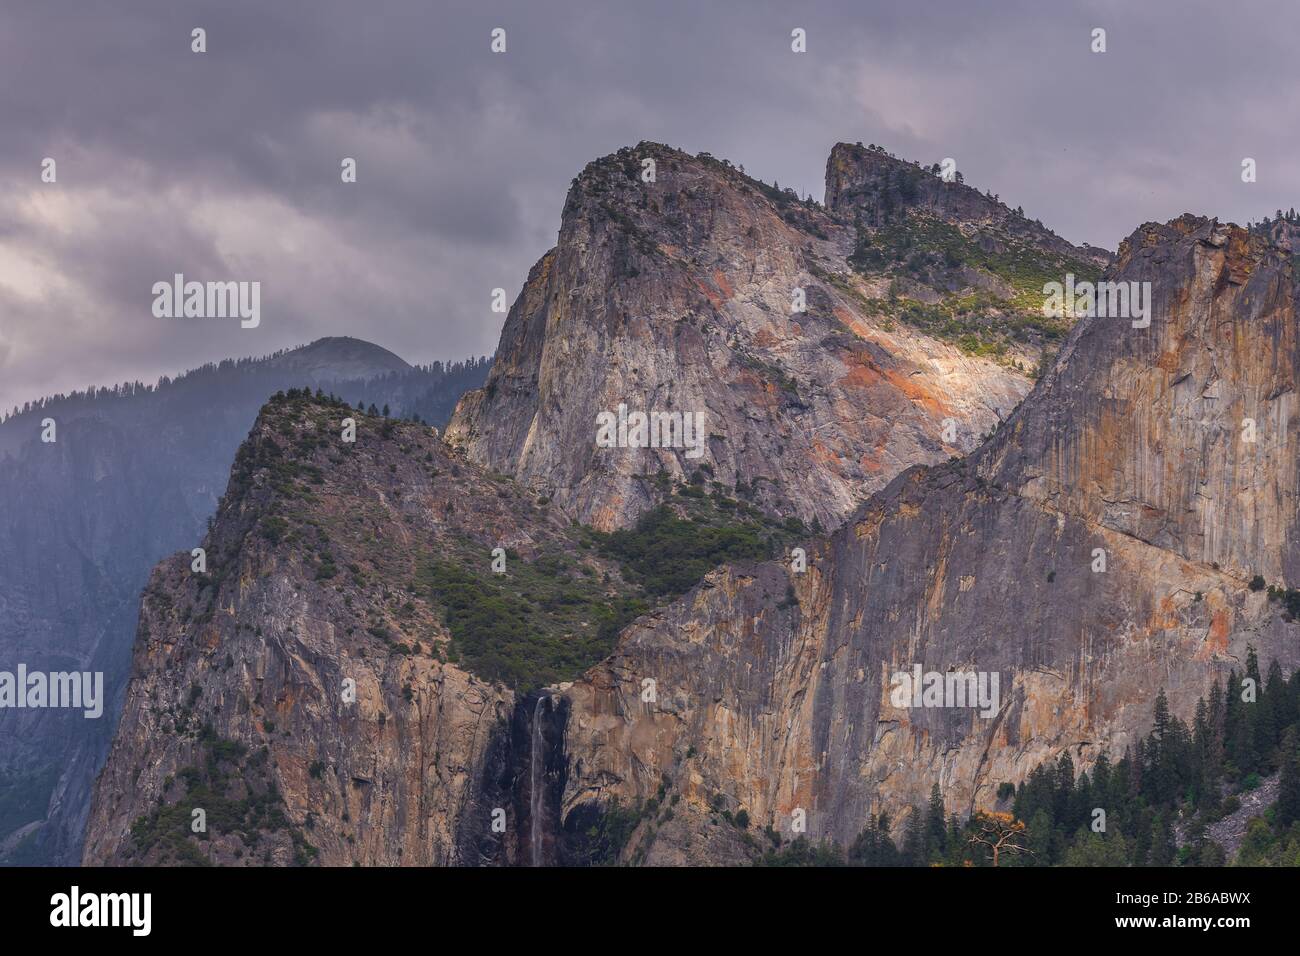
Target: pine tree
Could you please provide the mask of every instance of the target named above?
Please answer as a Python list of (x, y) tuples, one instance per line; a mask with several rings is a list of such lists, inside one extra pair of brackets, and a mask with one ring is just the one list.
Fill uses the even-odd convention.
[(1191, 742), (1191, 736), (1186, 725), (1176, 716), (1170, 719), (1166, 738), (1162, 743), (1160, 754), (1162, 764), (1159, 771), (1161, 802), (1189, 799), (1189, 794), (1195, 791), (1192, 785), (1194, 764)]
[(1069, 806), (1074, 788), (1074, 769), (1073, 762), (1068, 752), (1063, 752), (1058, 759), (1053, 780), (1053, 799), (1051, 809), (1053, 820), (1058, 824), (1066, 823), (1069, 811)]
[(1136, 834), (1133, 849), (1133, 861), (1135, 865), (1142, 866), (1148, 865), (1149, 858), (1153, 841), (1153, 813), (1144, 806), (1139, 806), (1133, 814), (1133, 829)]
[(1099, 804), (1094, 794), (1094, 786), (1090, 779), (1089, 774), (1085, 772), (1078, 777), (1068, 803), (1067, 815), (1064, 821), (1066, 832), (1091, 819), (1091, 810)]
[(1146, 784), (1147, 769), (1149, 765), (1147, 754), (1148, 744), (1146, 740), (1139, 738), (1134, 748), (1132, 760), (1129, 766), (1129, 796), (1134, 797), (1140, 796), (1144, 791)]
[(1170, 820), (1171, 813), (1165, 810), (1160, 810), (1155, 814), (1152, 824), (1152, 840), (1149, 858), (1150, 865), (1161, 866), (1167, 866), (1173, 863), (1176, 848)]
[(1034, 851), (1027, 844), (1026, 825), (1009, 814), (998, 812), (975, 812), (969, 823), (970, 836), (967, 840), (971, 845), (987, 854), (987, 859), (996, 869), (1001, 860), (1023, 854), (1032, 855)]
[(1155, 701), (1153, 715), (1153, 735), (1158, 740), (1164, 740), (1168, 733), (1170, 718), (1170, 714), (1167, 697), (1163, 688), (1161, 688)]
[(1026, 831), (1027, 843), (1033, 854), (1034, 861), (1039, 865), (1049, 866), (1057, 862), (1058, 841), (1056, 831), (1051, 817), (1046, 809), (1039, 809), (1029, 821)]
[(850, 864), (858, 866), (885, 866), (889, 867), (902, 865), (900, 856), (890, 836), (890, 822), (887, 813), (882, 813), (877, 817), (869, 819), (867, 827), (860, 833), (850, 848), (849, 857)]
[(1107, 805), (1114, 808), (1127, 807), (1129, 798), (1135, 791), (1135, 785), (1133, 781), (1132, 767), (1133, 759), (1126, 748), (1125, 754), (1115, 766), (1111, 774), (1111, 783), (1108, 789)]
[(914, 804), (909, 810), (908, 822), (904, 837), (903, 847), (902, 851), (905, 865), (910, 866), (922, 866), (928, 862), (927, 831), (923, 821), (923, 815)]
[(932, 787), (926, 818), (926, 837), (930, 860), (945, 857), (947, 849), (947, 834), (945, 820), (945, 808), (939, 787), (936, 782)]
[(1249, 774), (1257, 769), (1259, 756), (1254, 744), (1254, 726), (1258, 703), (1247, 705), (1243, 703), (1240, 716), (1236, 723), (1230, 749), (1233, 763), (1240, 775)]
[(1229, 674), (1227, 685), (1224, 691), (1224, 716), (1223, 725), (1224, 759), (1235, 771), (1242, 771), (1243, 761), (1238, 753), (1239, 741), (1243, 735), (1239, 727), (1245, 723), (1244, 704), (1240, 698), (1241, 682), (1235, 668)]
[[(1202, 697), (1197, 704), (1193, 733), (1193, 749), (1195, 756), (1195, 786), (1194, 801), (1198, 808), (1209, 809), (1217, 805), (1218, 780), (1220, 774), (1221, 748), (1216, 729), (1213, 706)], [(1216, 684), (1211, 693), (1211, 701), (1221, 697)]]
[(947, 835), (947, 861), (953, 865), (958, 865), (968, 859), (968, 847), (963, 839), (962, 826), (957, 816), (953, 814), (948, 818)]
[(1094, 766), (1092, 780), (1092, 788), (1097, 797), (1094, 803), (1104, 803), (1108, 800), (1111, 783), (1111, 766), (1107, 755), (1104, 751), (1098, 758)]
[(1279, 662), (1275, 658), (1270, 666), (1262, 688), (1259, 703), (1259, 714), (1255, 729), (1255, 743), (1257, 751), (1271, 770), (1273, 766), (1272, 755), (1279, 743), (1282, 730), (1286, 723), (1285, 707), (1286, 695), (1285, 682)]

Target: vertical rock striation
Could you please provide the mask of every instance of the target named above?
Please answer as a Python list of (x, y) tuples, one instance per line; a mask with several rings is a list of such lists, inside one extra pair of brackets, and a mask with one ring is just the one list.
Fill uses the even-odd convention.
[[(719, 569), (689, 596), (626, 631), (615, 654), (572, 688), (566, 747), (571, 764), (564, 812), (590, 816), (592, 804), (642, 805), (669, 779), (679, 801), (671, 820), (643, 830), (625, 853), (650, 862), (724, 862), (735, 855), (732, 835), (709, 822), (714, 808), (745, 809), (751, 821), (788, 833), (796, 810), (806, 811), (809, 835), (849, 843), (875, 811), (889, 810), (897, 823), (939, 783), (953, 811), (992, 806), (999, 783), (1021, 781), (1035, 765), (1067, 751), (1085, 768), (1103, 751), (1116, 756), (1148, 729), (1151, 701), (1163, 686), (1173, 711), (1186, 719), (1213, 682), (1244, 663), (1248, 644), (1289, 671), (1300, 663), (1296, 624), (1283, 621), (1264, 593), (1247, 588), (1251, 576), (1295, 583), (1296, 458), (1291, 407), (1300, 360), (1295, 339), (1296, 288), (1289, 256), (1236, 227), (1185, 217), (1138, 229), (1123, 245), (1111, 279), (1152, 283), (1155, 307), (1151, 328), (1136, 330), (1126, 318), (1081, 320), (1052, 371), (994, 438), (965, 460), (904, 472), (819, 548), (806, 575), (778, 563)], [(1001, 691), (996, 714), (987, 720), (971, 708), (898, 707), (890, 694), (892, 675), (920, 664), (923, 671), (996, 673)], [(647, 677), (656, 682), (657, 702), (646, 704), (638, 694)], [(1255, 442), (1243, 441), (1242, 418), (1255, 419)], [(782, 600), (792, 586), (798, 605)]]
[[(891, 321), (881, 291), (861, 281), (847, 262), (858, 239), (851, 220), (747, 177), (728, 163), (644, 142), (589, 165), (575, 180), (566, 201), (557, 245), (534, 266), (506, 321), (487, 385), (463, 398), (446, 436), (477, 462), (547, 493), (579, 520), (603, 529), (627, 526), (661, 498), (652, 479), (661, 471), (681, 481), (703, 464), (726, 486), (755, 482), (766, 510), (833, 528), (899, 471), (915, 463), (935, 463), (969, 450), (1028, 392), (1025, 374)], [(600, 448), (595, 445), (597, 415), (623, 404), (633, 411), (702, 412), (707, 439), (701, 458), (671, 448)], [(655, 181), (643, 181), (644, 162), (655, 163)], [(807, 311), (793, 311), (798, 289)]]

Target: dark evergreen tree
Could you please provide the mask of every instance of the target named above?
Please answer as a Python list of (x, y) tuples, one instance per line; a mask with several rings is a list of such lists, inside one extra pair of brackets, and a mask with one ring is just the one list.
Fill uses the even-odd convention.
[(1171, 812), (1163, 809), (1152, 815), (1151, 844), (1148, 864), (1158, 866), (1167, 866), (1173, 863), (1176, 847), (1171, 822)]
[(1070, 803), (1074, 787), (1074, 769), (1073, 762), (1068, 752), (1063, 752), (1058, 759), (1052, 784), (1053, 788), (1052, 815), (1056, 821), (1065, 821), (1069, 812)]
[(936, 782), (932, 787), (926, 818), (926, 836), (930, 860), (945, 858), (947, 851), (947, 833), (944, 804), (939, 786)]
[(906, 866), (918, 866), (925, 865), (928, 861), (927, 830), (924, 824), (923, 816), (916, 806), (912, 806), (909, 810), (907, 827), (905, 831), (902, 854)]

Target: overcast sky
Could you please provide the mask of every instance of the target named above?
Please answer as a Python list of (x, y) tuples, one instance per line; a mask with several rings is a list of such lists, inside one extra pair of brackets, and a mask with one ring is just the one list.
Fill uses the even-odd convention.
[[(490, 289), (503, 286), (512, 301), (532, 263), (553, 244), (568, 183), (588, 160), (645, 139), (728, 158), (755, 176), (822, 197), (825, 159), (836, 140), (871, 142), (927, 164), (952, 155), (969, 184), (989, 189), (1070, 239), (1113, 247), (1138, 224), (1191, 211), (1243, 222), (1300, 203), (1300, 72), (1294, 68), (1300, 4), (1288, 2), (932, 2), (600, 2), (456, 3), (425, 0), (215, 0), (12, 0), (0, 7), (0, 409), (50, 392), (169, 374), (224, 356), (261, 354), (328, 335), (354, 335), (385, 345), (413, 363), (493, 352), (503, 317), (490, 311)], [(262, 325), (245, 331), (236, 321), (155, 319), (150, 287), (178, 272), (197, 280), (260, 280)], [(358, 160), (358, 183), (339, 181), (344, 156)], [(1241, 183), (1242, 157), (1257, 159), (1258, 182)], [(1093, 27), (1107, 30), (1107, 53), (1089, 52)], [(808, 53), (791, 53), (790, 31), (806, 29)], [(207, 53), (191, 53), (192, 28), (207, 29)], [(489, 50), (492, 28), (507, 30), (507, 53)], [(57, 183), (40, 182), (43, 157), (57, 160)]]

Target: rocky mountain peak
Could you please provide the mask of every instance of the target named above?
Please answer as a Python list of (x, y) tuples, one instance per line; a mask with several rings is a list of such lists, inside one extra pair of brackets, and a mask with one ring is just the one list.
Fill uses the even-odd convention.
[(1004, 220), (1012, 212), (1004, 204), (966, 184), (957, 170), (952, 181), (943, 181), (938, 168), (898, 158), (881, 147), (840, 142), (833, 147), (826, 164), (825, 201), (828, 209), (849, 219), (864, 218), (869, 224), (879, 225), (896, 212), (912, 209), (923, 209), (955, 221), (988, 222)]
[[(428, 426), (362, 414), (343, 403), (291, 389), (267, 403), (238, 454), (214, 521), (203, 541), (207, 569), (196, 573), (186, 551), (158, 565), (144, 593), (130, 686), (114, 747), (98, 782), (86, 847), (88, 862), (250, 865), (320, 862), (437, 865), (474, 860), (474, 838), (461, 829), (487, 828), (489, 807), (472, 814), (465, 804), (477, 800), (515, 704), (510, 685), (547, 679), (557, 662), (595, 656), (589, 648), (627, 589), (612, 562), (582, 552), (566, 517), (510, 483), (459, 459)], [(210, 841), (188, 841), (175, 826), (202, 799), (210, 814), (226, 813)], [(497, 595), (493, 610), (473, 609), (472, 599)], [(528, 597), (501, 591), (508, 575)], [(457, 618), (450, 592), (467, 600)], [(491, 570), (499, 547), (502, 573)]]
[(1031, 220), (1018, 210), (1011, 209), (996, 196), (967, 185), (957, 169), (949, 182), (944, 180), (940, 163), (929, 166), (903, 160), (874, 145), (836, 143), (826, 164), (825, 208), (842, 219), (877, 228), (911, 213), (924, 214), (955, 225), (998, 233), (1032, 244), (1048, 252), (1082, 259), (1100, 267), (1109, 262), (1109, 252), (1086, 245), (1076, 247), (1037, 221)]
[[(128, 677), (141, 590), (155, 564), (170, 553), (195, 547), (226, 483), (233, 458), (266, 400), (278, 390), (309, 385), (364, 403), (391, 407), (393, 413), (442, 425), (464, 389), (482, 383), (487, 367), (478, 361), (414, 368), (383, 348), (352, 338), (334, 338), (263, 358), (226, 359), (150, 385), (132, 383), (40, 399), (0, 423), (0, 658), (52, 670), (83, 667), (103, 672), (107, 699), (103, 720), (83, 720), (57, 708), (0, 708), (0, 737), (10, 742), (0, 772), (0, 791), (24, 795), (0, 816), (0, 861), (41, 863), (79, 859), (91, 786), (107, 752)], [(58, 442), (41, 443), (41, 421), (48, 416), (57, 422)]]
[[(1295, 577), (1297, 467), (1282, 449), (1295, 446), (1296, 287), (1288, 255), (1239, 227), (1186, 215), (1166, 224), (1147, 224), (1130, 235), (1104, 281), (1138, 285), (1151, 302), (1150, 321), (1124, 314), (1080, 318), (1054, 366), (1012, 417), (971, 458), (905, 471), (829, 539), (806, 574), (782, 563), (721, 569), (694, 596), (627, 630), (612, 659), (570, 689), (565, 747), (577, 772), (565, 784), (565, 813), (589, 817), (593, 801), (640, 805), (658, 788), (681, 794), (672, 821), (647, 827), (628, 842), (627, 858), (653, 863), (737, 861), (745, 856), (717, 815), (738, 813), (779, 831), (802, 812), (810, 835), (847, 845), (878, 812), (888, 812), (898, 832), (937, 781), (949, 812), (995, 808), (998, 791), (1067, 754), (1080, 772), (1104, 753), (1113, 763), (1150, 730), (1151, 702), (1162, 688), (1173, 713), (1190, 724), (1198, 702), (1253, 657), (1288, 674), (1300, 664), (1287, 588)], [(910, 706), (890, 694), (894, 675), (911, 671), (997, 675), (1000, 689), (996, 713)], [(618, 706), (643, 673), (675, 691), (649, 712)], [(788, 583), (797, 601), (776, 599)]]
[[(146, 594), (123, 724), (97, 789), (86, 852), (87, 862), (183, 861), (195, 842), (169, 837), (191, 804), (190, 787), (231, 780), (233, 763), (250, 758), (225, 800), (263, 815), (205, 844), (214, 862), (438, 863), (545, 862), (745, 863), (760, 853), (751, 826), (775, 844), (802, 835), (847, 846), (885, 812), (898, 837), (938, 784), (946, 813), (968, 817), (1065, 755), (1079, 772), (1121, 757), (1149, 732), (1152, 700), (1163, 690), (1171, 713), (1189, 723), (1198, 701), (1251, 658), (1290, 671), (1300, 664), (1292, 618), (1297, 470), (1292, 459), (1296, 288), (1288, 254), (1242, 228), (1192, 216), (1136, 229), (1088, 294), (1071, 289), (1076, 318), (1050, 371), (970, 456), (897, 468), (825, 538), (773, 517), (835, 471), (790, 458), (769, 482), (729, 481), (725, 455), (736, 435), (793, 442), (815, 401), (781, 400), (730, 363), (764, 333), (786, 332), (769, 356), (816, 355), (831, 364), (866, 355), (878, 376), (895, 362), (874, 313), (838, 315), (853, 280), (812, 277), (829, 300), (794, 318), (720, 293), (723, 283), (804, 249), (776, 243), (741, 261), (709, 237), (736, 231), (735, 215), (772, 237), (790, 228), (764, 197), (739, 197), (707, 168), (666, 164), (688, 193), (719, 189), (720, 200), (679, 206), (702, 238), (690, 255), (630, 248), (635, 275), (614, 276), (611, 264), (628, 229), (600, 209), (600, 187), (572, 203), (560, 244), (536, 266), (509, 319), (502, 369), (457, 410), (458, 447), (415, 424), (379, 420), (300, 393), (276, 397), (241, 451), (207, 545), (215, 570), (195, 576), (182, 553), (159, 567)], [(639, 381), (628, 369), (675, 373), (662, 381), (730, 410), (699, 460), (665, 448), (662, 478), (589, 459), (589, 422), (572, 407)], [(974, 675), (988, 699), (930, 708), (892, 693), (899, 674)], [(610, 535), (570, 523), (574, 512), (607, 517), (626, 504), (588, 476), (670, 503)], [(535, 489), (474, 460), (498, 453), (494, 435), (521, 436), (512, 469), (537, 467)], [(808, 366), (794, 396), (827, 395), (837, 364)], [(892, 398), (891, 389), (837, 393), (856, 416)], [(861, 344), (839, 345), (818, 321), (859, 322)], [(729, 519), (684, 525), (676, 509), (706, 505)], [(340, 446), (336, 433), (343, 414), (359, 419), (356, 446)], [(498, 577), (484, 552), (504, 539), (510, 568)], [(708, 318), (684, 328), (659, 296)], [(361, 692), (354, 709), (335, 689), (352, 676)], [(857, 435), (833, 414), (818, 434)], [(709, 540), (724, 547), (687, 560), (687, 549)], [(812, 349), (786, 324), (817, 328)], [(510, 820), (504, 836), (488, 826), (497, 809)], [(681, 481), (670, 467), (703, 461)], [(732, 333), (709, 347), (713, 322)], [(500, 409), (527, 410), (524, 425)]]
[[(700, 470), (730, 489), (754, 487), (756, 501), (770, 513), (833, 527), (872, 491), (910, 463), (938, 461), (973, 447), (1030, 387), (1022, 363), (972, 351), (893, 319), (886, 284), (861, 276), (849, 260), (859, 243), (858, 232), (813, 202), (751, 178), (730, 163), (704, 154), (692, 156), (659, 144), (640, 144), (587, 165), (569, 192), (557, 246), (537, 263), (508, 315), (489, 382), (463, 400), (447, 430), (448, 439), (476, 461), (544, 491), (580, 520), (605, 528), (627, 526), (661, 499), (657, 475), (680, 483)], [(595, 439), (598, 418), (625, 414), (699, 416), (706, 439), (695, 448), (653, 441), (602, 448)]]

